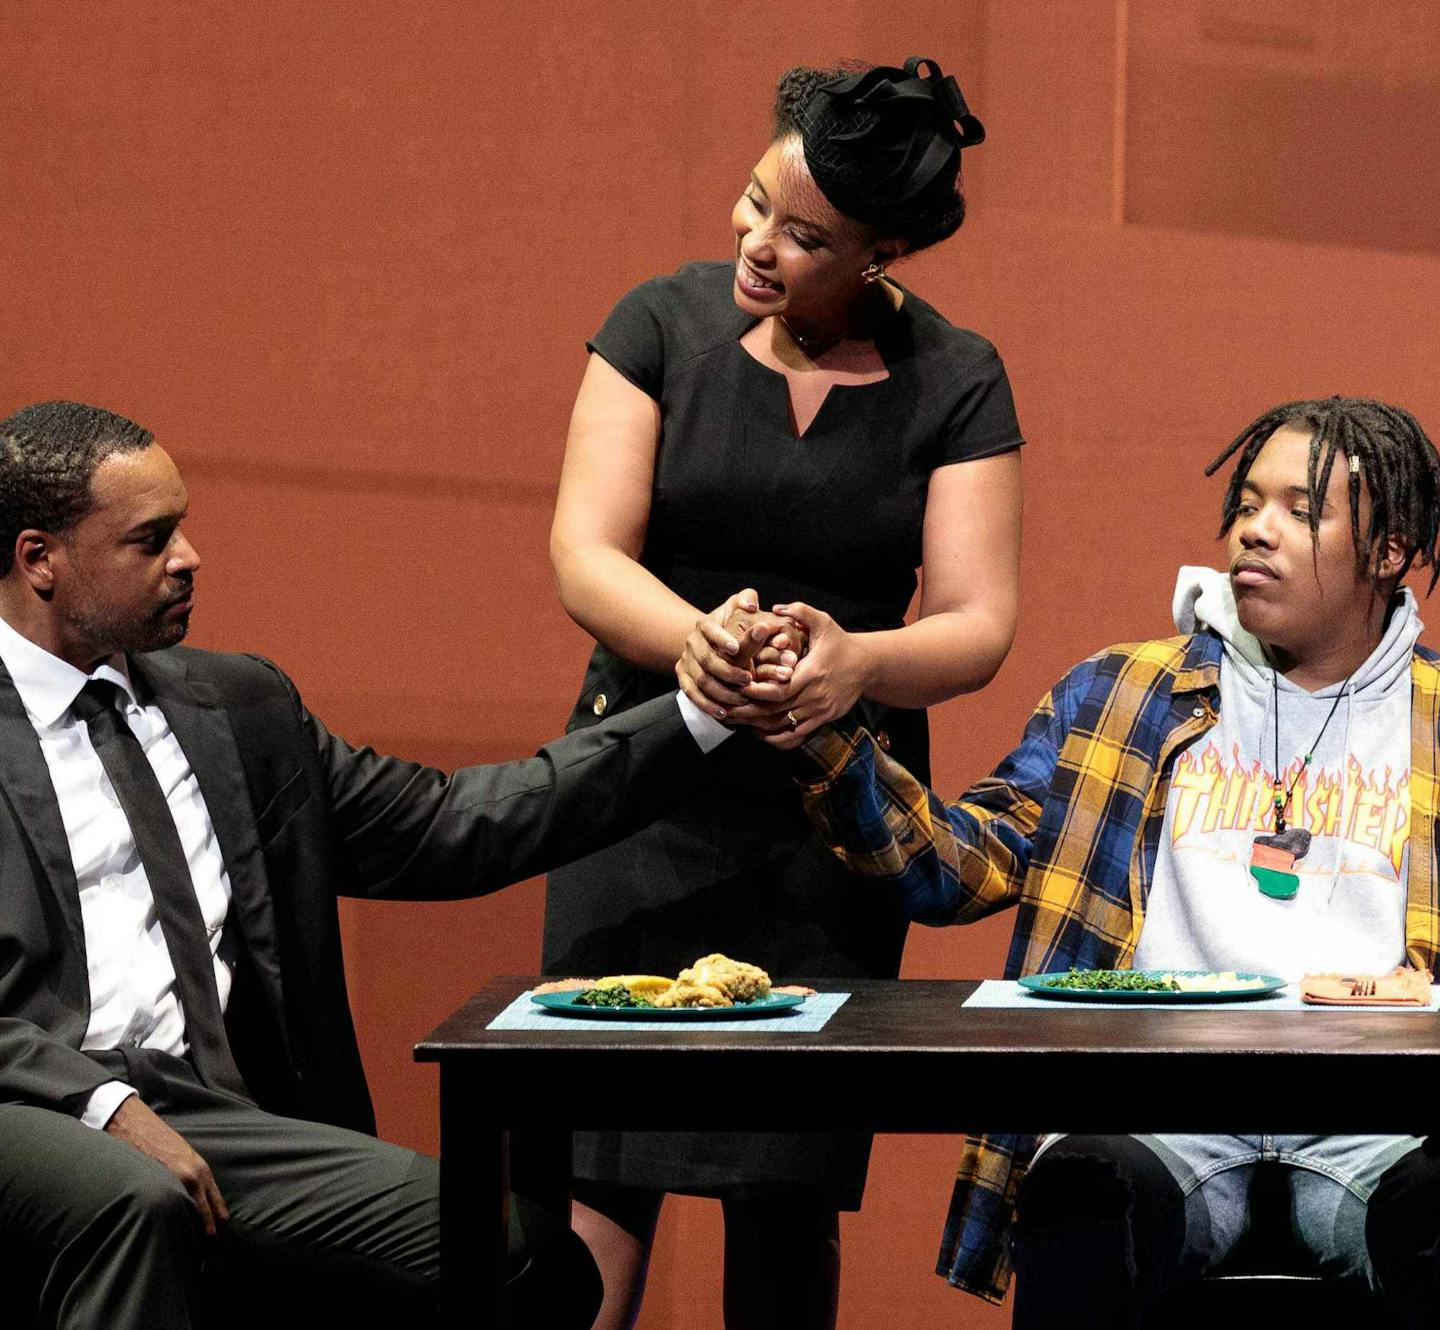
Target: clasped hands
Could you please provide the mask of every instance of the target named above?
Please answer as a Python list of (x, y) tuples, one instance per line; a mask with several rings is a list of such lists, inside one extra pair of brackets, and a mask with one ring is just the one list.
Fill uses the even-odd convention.
[(856, 636), (845, 631), (827, 614), (802, 602), (782, 603), (762, 612), (755, 590), (745, 588), (695, 623), (675, 668), (681, 688), (694, 704), (727, 725), (748, 727), (767, 744), (782, 749), (798, 747), (815, 729), (850, 710), (864, 690), (864, 652)]

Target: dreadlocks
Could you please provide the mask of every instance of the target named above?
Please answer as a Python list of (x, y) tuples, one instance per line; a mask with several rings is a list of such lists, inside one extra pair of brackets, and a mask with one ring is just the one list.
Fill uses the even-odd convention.
[[(1276, 431), (1287, 426), (1311, 430), (1307, 483), (1312, 539), (1317, 539), (1323, 500), (1337, 454), (1347, 458), (1349, 507), (1358, 571), (1363, 575), (1369, 572), (1373, 550), (1395, 537), (1406, 549), (1400, 579), (1412, 565), (1432, 568), (1427, 595), (1440, 579), (1437, 544), (1440, 539), (1440, 454), (1414, 417), (1404, 410), (1375, 400), (1335, 396), (1328, 399), (1296, 401), (1275, 407), (1248, 425), (1204, 471), (1210, 477), (1238, 450), (1240, 456), (1224, 499), (1220, 532), (1223, 536), (1235, 521), (1245, 480), (1258, 454)], [(1362, 476), (1372, 502), (1368, 531), (1362, 534), (1359, 524)]]

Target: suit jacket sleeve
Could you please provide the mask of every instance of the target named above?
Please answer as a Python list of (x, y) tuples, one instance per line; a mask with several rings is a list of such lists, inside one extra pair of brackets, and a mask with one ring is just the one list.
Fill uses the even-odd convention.
[(0, 1017), (0, 1102), (30, 1104), (79, 1115), (94, 1090), (115, 1077), (80, 1050), (26, 1019)]
[(344, 894), (397, 899), (453, 899), (482, 894), (582, 856), (632, 833), (704, 785), (711, 771), (671, 694), (544, 745), (535, 756), (505, 763), (464, 768), (452, 774), (352, 746), (307, 711), (289, 679), (284, 680), (318, 754), (351, 880), (341, 886)]

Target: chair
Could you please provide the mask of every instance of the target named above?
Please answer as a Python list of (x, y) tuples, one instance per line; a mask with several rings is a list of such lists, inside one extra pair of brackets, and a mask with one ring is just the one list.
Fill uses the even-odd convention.
[(1152, 1306), (1142, 1321), (1142, 1330), (1273, 1330), (1279, 1325), (1304, 1325), (1307, 1330), (1366, 1330), (1381, 1323), (1384, 1313), (1378, 1299), (1361, 1285), (1311, 1276), (1272, 1273), (1216, 1274), (1175, 1291)]
[(1306, 1269), (1304, 1256), (1289, 1233), (1289, 1197), (1281, 1169), (1259, 1167), (1250, 1194), (1253, 1228), (1228, 1261), (1202, 1280), (1179, 1287), (1153, 1305), (1142, 1320), (1142, 1330), (1271, 1330), (1280, 1325), (1304, 1324), (1306, 1330), (1368, 1330), (1385, 1316), (1379, 1299), (1358, 1281), (1325, 1279)]

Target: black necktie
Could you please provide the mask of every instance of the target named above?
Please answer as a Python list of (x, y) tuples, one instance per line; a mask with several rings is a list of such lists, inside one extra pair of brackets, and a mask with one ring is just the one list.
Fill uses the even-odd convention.
[(85, 721), (93, 745), (112, 784), (127, 819), (155, 901), (158, 918), (176, 976), (176, 988), (192, 1059), (205, 1084), (245, 1096), (246, 1090), (232, 1056), (224, 1028), (206, 928), (177, 828), (158, 780), (140, 743), (116, 707), (122, 690), (114, 683), (90, 679), (73, 703), (73, 712)]

